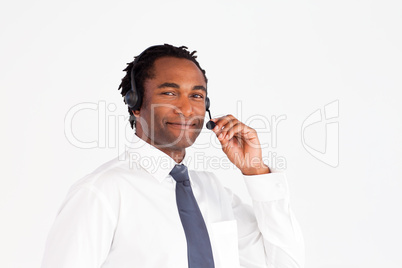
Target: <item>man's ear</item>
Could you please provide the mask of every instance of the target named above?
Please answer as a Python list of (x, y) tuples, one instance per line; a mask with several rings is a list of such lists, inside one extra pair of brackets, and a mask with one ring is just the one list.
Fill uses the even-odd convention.
[(139, 117), (140, 115), (140, 110), (132, 110), (133, 114), (135, 117)]

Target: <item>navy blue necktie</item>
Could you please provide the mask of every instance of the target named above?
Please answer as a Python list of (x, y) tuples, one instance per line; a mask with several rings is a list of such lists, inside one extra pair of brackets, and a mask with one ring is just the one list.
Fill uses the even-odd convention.
[(183, 165), (175, 165), (170, 174), (176, 181), (176, 200), (181, 221), (184, 229), (187, 242), (187, 248), (189, 268), (213, 268), (214, 264), (211, 246), (209, 237), (205, 223), (191, 188), (187, 167)]

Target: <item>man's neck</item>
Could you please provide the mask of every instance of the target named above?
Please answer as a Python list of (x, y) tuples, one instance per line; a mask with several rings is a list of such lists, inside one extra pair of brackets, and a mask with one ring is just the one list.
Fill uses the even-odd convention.
[(157, 146), (159, 145), (154, 143), (147, 137), (142, 137), (136, 134), (135, 132), (135, 135), (149, 144), (153, 146), (159, 150), (163, 152), (173, 159), (176, 163), (181, 163), (185, 156), (185, 149), (177, 149), (177, 150), (170, 148), (166, 148), (162, 146)]
[(185, 156), (185, 149), (184, 149), (180, 151), (174, 151), (169, 149), (163, 148), (158, 148), (157, 145), (153, 145), (152, 143), (152, 145), (166, 154), (173, 159), (176, 163), (181, 163)]

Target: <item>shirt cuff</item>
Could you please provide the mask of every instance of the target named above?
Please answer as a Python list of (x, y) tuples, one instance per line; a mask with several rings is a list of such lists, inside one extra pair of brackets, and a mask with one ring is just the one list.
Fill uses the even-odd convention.
[(282, 172), (274, 172), (276, 171), (267, 174), (255, 175), (243, 175), (248, 191), (253, 201), (262, 202), (267, 202), (286, 199), (289, 194), (287, 182), (285, 174)]

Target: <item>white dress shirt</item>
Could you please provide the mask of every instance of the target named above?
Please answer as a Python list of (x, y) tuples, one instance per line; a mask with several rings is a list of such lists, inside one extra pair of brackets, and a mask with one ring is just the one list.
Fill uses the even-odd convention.
[[(42, 267), (43, 268), (188, 268), (186, 238), (178, 212), (175, 195), (175, 181), (169, 174), (176, 163), (167, 155), (134, 135), (134, 144), (137, 149), (128, 149), (124, 155), (105, 164), (73, 185), (63, 203), (48, 237)], [(224, 188), (213, 173), (190, 170), (189, 175), (194, 194), (208, 229), (216, 268), (257, 267), (304, 267), (304, 247), (303, 240), (299, 227), (289, 206), (288, 187), (283, 173), (274, 173), (244, 177), (250, 195), (253, 201), (253, 207), (244, 204), (230, 191)]]

